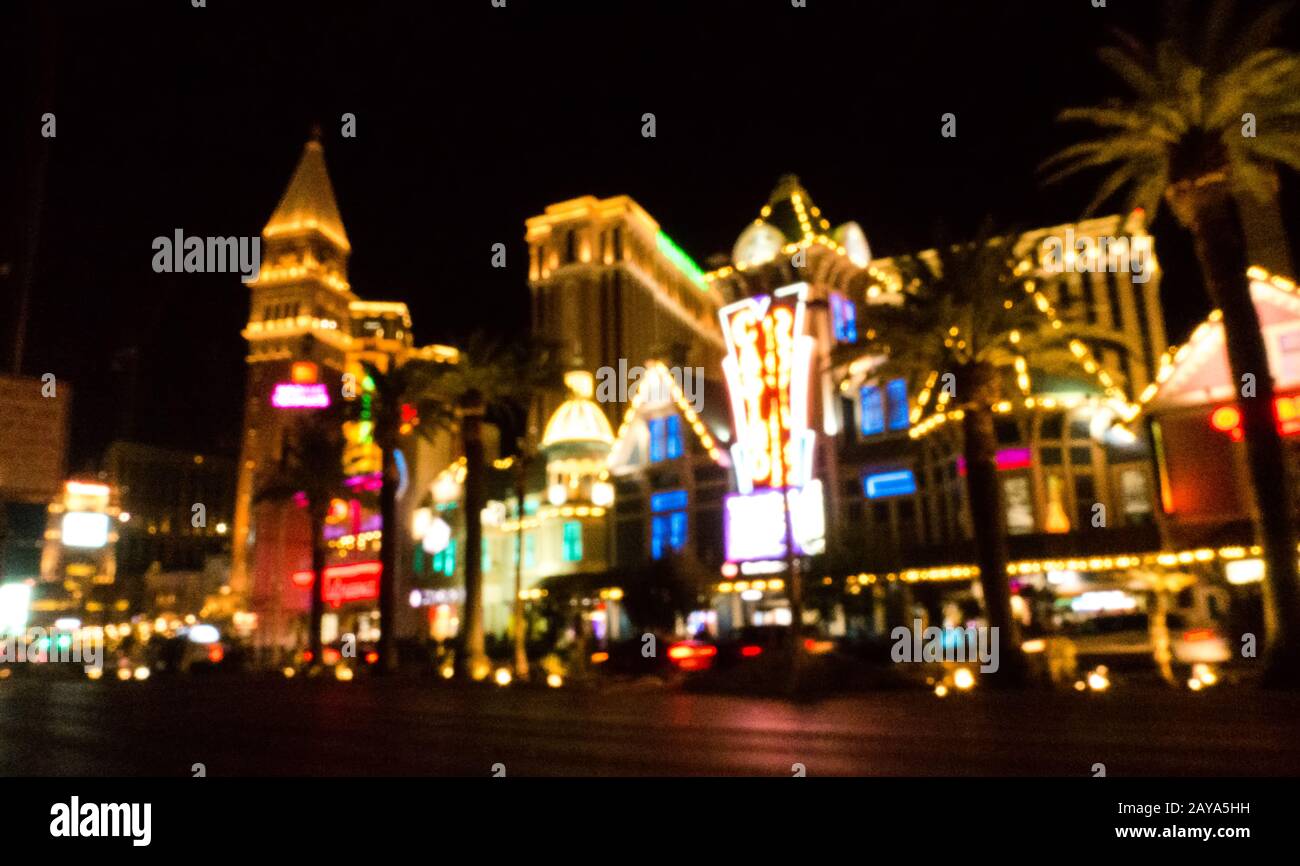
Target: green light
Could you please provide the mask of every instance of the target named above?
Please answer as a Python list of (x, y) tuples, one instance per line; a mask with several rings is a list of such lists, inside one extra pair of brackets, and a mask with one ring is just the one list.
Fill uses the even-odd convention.
[(661, 230), (657, 232), (656, 241), (658, 250), (668, 258), (696, 284), (700, 289), (708, 289), (703, 272), (687, 253), (682, 250), (670, 237)]

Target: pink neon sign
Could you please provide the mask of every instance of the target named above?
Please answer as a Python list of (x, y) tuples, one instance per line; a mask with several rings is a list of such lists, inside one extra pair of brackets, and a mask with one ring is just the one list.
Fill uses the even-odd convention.
[(271, 400), (272, 404), (277, 408), (285, 409), (296, 408), (327, 408), (330, 404), (329, 392), (324, 384), (312, 384), (280, 383), (275, 386)]

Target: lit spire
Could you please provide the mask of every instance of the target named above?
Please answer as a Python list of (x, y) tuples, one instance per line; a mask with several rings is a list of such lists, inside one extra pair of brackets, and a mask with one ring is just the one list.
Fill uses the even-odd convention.
[(282, 198), (263, 231), (263, 237), (270, 238), (277, 235), (304, 233), (315, 230), (346, 252), (350, 251), (350, 245), (340, 216), (324, 159), (319, 126), (316, 126)]

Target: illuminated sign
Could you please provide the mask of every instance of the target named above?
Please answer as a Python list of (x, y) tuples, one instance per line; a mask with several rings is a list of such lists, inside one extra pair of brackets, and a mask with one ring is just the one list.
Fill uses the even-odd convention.
[(864, 477), (863, 482), (865, 495), (870, 499), (875, 499), (914, 494), (917, 490), (914, 474), (910, 469), (889, 472), (872, 474)]
[[(1280, 435), (1287, 436), (1300, 433), (1300, 393), (1276, 397), (1274, 403), (1275, 417)], [(1240, 442), (1244, 437), (1244, 431), (1242, 427), (1242, 413), (1237, 406), (1229, 404), (1215, 408), (1210, 414), (1210, 424), (1215, 430), (1228, 434), (1233, 441)]]
[(722, 308), (719, 313), (729, 355), (723, 362), (738, 439), (731, 449), (741, 493), (763, 488), (803, 487), (811, 478), (814, 432), (808, 429), (809, 401), (809, 377), (814, 339), (804, 332), (804, 310), (807, 285), (802, 283), (777, 290), (773, 295), (748, 298)]
[(272, 404), (277, 408), (285, 409), (306, 408), (327, 408), (330, 404), (329, 392), (324, 384), (279, 383), (275, 387), (271, 400)]
[(342, 565), (331, 566), (324, 569), (322, 598), (336, 608), (346, 602), (374, 600), (379, 597), (379, 583), (382, 567), (379, 561), (369, 561)]
[(62, 541), (65, 546), (90, 549), (103, 548), (108, 542), (110, 520), (108, 514), (74, 511), (65, 513), (62, 520)]
[[(1028, 468), (1032, 465), (1032, 448), (1008, 448), (998, 450), (995, 455), (996, 467), (999, 471), (1007, 471)], [(964, 477), (967, 471), (967, 467), (964, 455), (958, 455), (956, 463), (959, 475)]]
[(9, 634), (21, 634), (26, 630), (32, 591), (31, 586), (26, 583), (9, 583), (0, 586), (0, 635)]
[[(787, 526), (781, 490), (765, 490), (724, 496), (724, 524), (726, 557), (729, 562), (780, 559), (786, 556)], [(821, 481), (812, 481), (805, 488), (789, 490), (791, 527), (796, 555), (814, 555), (821, 553), (825, 547), (825, 529), (823, 495)]]

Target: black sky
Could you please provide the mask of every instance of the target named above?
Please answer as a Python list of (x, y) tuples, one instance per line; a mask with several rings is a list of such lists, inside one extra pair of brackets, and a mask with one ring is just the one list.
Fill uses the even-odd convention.
[[(631, 194), (699, 262), (729, 249), (782, 173), (796, 172), (832, 223), (858, 219), (878, 256), (928, 245), (941, 225), (950, 236), (969, 231), (987, 213), (1009, 226), (1044, 225), (1078, 218), (1092, 191), (1086, 181), (1043, 192), (1034, 166), (1070, 137), (1052, 122), (1057, 109), (1120, 92), (1093, 54), (1117, 25), (1149, 40), (1158, 33), (1159, 4), (1150, 0), (1028, 0), (1024, 2), (816, 0), (797, 10), (786, 0), (585, 3), (466, 0), (409, 3), (210, 0), (202, 10), (185, 0), (148, 2), (5, 3), (0, 29), (0, 261), (14, 267), (0, 282), (0, 340), (7, 369), (24, 252), (34, 224), (39, 230), (25, 373), (53, 372), (75, 388), (73, 468), (80, 469), (117, 435), (183, 448), (233, 450), (237, 444), (248, 292), (232, 275), (153, 274), (151, 241), (159, 234), (250, 235), (258, 233), (280, 197), (313, 122), (323, 124), (326, 156), (352, 247), (351, 283), (363, 298), (404, 300), (410, 305), (419, 342), (456, 341), (477, 328), (513, 334), (526, 324), (524, 219), (553, 202), (584, 194)], [(1166, 214), (1154, 226), (1166, 271), (1163, 288), (1172, 340), (1181, 340), (1207, 307), (1186, 238)], [(40, 222), (28, 218), (42, 147), (49, 149)], [(490, 248), (507, 242), (510, 268), (491, 269)], [(40, 115), (56, 113), (57, 139), (40, 138)], [(355, 140), (338, 136), (344, 111), (359, 118)], [(957, 139), (940, 138), (940, 115), (958, 116)], [(656, 113), (658, 138), (640, 137), (642, 113)], [(1295, 224), (1294, 177), (1285, 180), (1289, 223)]]

